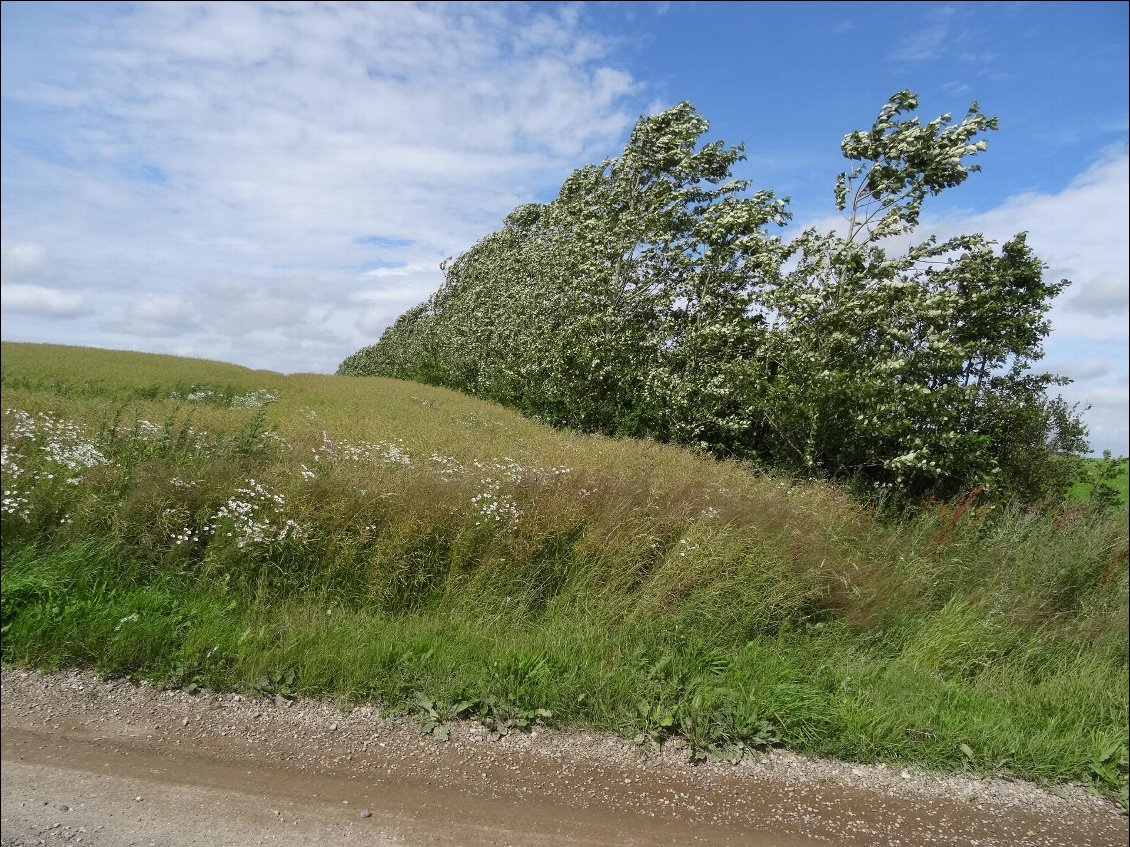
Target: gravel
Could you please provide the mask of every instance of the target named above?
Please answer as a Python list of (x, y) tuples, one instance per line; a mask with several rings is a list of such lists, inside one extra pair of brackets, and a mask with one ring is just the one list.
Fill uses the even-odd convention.
[[(7, 668), (2, 671), (4, 726), (14, 723), (44, 732), (77, 733), (93, 741), (127, 738), (156, 751), (224, 751), (224, 755), (266, 761), (293, 773), (346, 775), (397, 790), (433, 788), (468, 799), (470, 809), (488, 801), (521, 808), (536, 800), (599, 815), (621, 816), (639, 833), (640, 821), (687, 825), (689, 832), (778, 832), (799, 838), (847, 844), (1079, 845), (1128, 844), (1126, 820), (1118, 806), (1078, 785), (1047, 787), (1010, 779), (934, 773), (911, 767), (854, 764), (800, 756), (783, 749), (745, 756), (739, 763), (693, 763), (684, 743), (670, 743), (657, 753), (608, 734), (546, 729), (497, 737), (475, 722), (452, 721), (448, 742), (421, 736), (413, 718), (390, 717), (376, 704), (343, 709), (329, 703), (302, 699), (284, 704), (232, 694), (171, 691), (123, 680), (104, 680), (84, 671), (38, 672)], [(70, 805), (56, 805), (60, 819), (46, 833), (61, 831)], [(60, 842), (12, 841), (5, 813), (4, 845)], [(377, 808), (370, 799), (354, 817), (369, 819)], [(342, 798), (337, 808), (348, 807), (351, 799)]]

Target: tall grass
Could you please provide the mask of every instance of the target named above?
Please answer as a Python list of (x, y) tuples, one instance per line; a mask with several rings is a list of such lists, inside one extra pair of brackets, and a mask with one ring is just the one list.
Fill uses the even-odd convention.
[(386, 380), (276, 375), (212, 363), (103, 351), (6, 344), (3, 349), (3, 657), (9, 662), (48, 666), (77, 664), (181, 685), (304, 693), (352, 701), (374, 698), (404, 710), (423, 700), (438, 717), (473, 713), (501, 728), (541, 720), (615, 730), (652, 744), (682, 734), (699, 755), (733, 757), (748, 747), (781, 743), (803, 752), (1090, 782), (1110, 791), (1126, 790), (1127, 690), (1127, 513), (1076, 505), (1041, 514), (957, 502), (898, 518), (879, 515), (831, 485), (777, 479), (666, 446), (553, 431), (506, 410), (440, 389)]

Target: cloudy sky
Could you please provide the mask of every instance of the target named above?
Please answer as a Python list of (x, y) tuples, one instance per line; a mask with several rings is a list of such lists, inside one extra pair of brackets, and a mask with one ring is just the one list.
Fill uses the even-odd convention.
[(1076, 381), (1063, 394), (1085, 404), (1094, 447), (1127, 454), (1128, 382), (1128, 8), (1125, 3), (883, 4), (548, 4), (64, 4), (2, 3), (2, 333), (5, 340), (44, 341), (192, 355), (281, 371), (329, 372), (442, 282), (438, 265), (493, 230), (517, 203), (548, 200), (573, 168), (619, 153), (636, 118), (687, 98), (711, 121), (711, 136), (748, 147), (740, 175), (791, 198), (796, 230), (832, 215), (832, 183), (844, 164), (837, 147), (845, 131), (868, 126), (889, 94), (904, 87), (920, 92), (924, 118), (948, 111), (960, 117), (973, 99), (1002, 121), (981, 161), (983, 171), (927, 208), (926, 225), (940, 233), (979, 231), (1002, 240), (1024, 229), (1052, 275), (1075, 282), (1054, 306), (1046, 364)]

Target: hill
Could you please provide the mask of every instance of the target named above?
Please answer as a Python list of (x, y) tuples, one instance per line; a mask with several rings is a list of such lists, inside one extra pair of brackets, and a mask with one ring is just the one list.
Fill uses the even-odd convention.
[(948, 503), (898, 519), (878, 516), (834, 486), (761, 476), (742, 464), (712, 461), (673, 446), (556, 431), (499, 406), (438, 388), (386, 379), (274, 374), (210, 362), (99, 350), (3, 344), (3, 661), (45, 667), (75, 665), (151, 679), (173, 687), (253, 690), (283, 700), (300, 693), (353, 701), (374, 699), (419, 716), (421, 730), (442, 737), (451, 716), (475, 717), (501, 735), (541, 722), (616, 730), (650, 747), (680, 736), (698, 757), (736, 758), (748, 749), (782, 744), (803, 753), (1009, 773), (1050, 782), (1074, 780), (1125, 793), (1128, 706), (1126, 513), (1068, 506), (1047, 514)]

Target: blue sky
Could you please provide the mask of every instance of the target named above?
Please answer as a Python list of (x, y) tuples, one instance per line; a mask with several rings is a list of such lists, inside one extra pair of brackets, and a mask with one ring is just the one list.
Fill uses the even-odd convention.
[(1053, 306), (1046, 365), (1076, 380), (1063, 394), (1085, 404), (1094, 447), (1127, 454), (1128, 6), (1124, 3), (802, 3), (463, 4), (4, 4), (0, 132), (3, 338), (81, 344), (200, 356), (282, 371), (327, 372), (440, 284), (439, 263), (491, 232), (518, 203), (549, 199), (572, 169), (618, 153), (637, 117), (687, 99), (712, 123), (709, 137), (747, 145), (739, 174), (792, 199), (795, 227), (835, 225), (832, 182), (844, 165), (837, 145), (846, 131), (868, 127), (889, 94), (906, 87), (920, 93), (924, 120), (949, 111), (959, 119), (973, 99), (1001, 120), (977, 175), (926, 207), (923, 228), (943, 235), (977, 230), (1002, 240), (1024, 229), (1052, 275), (1075, 281)]

